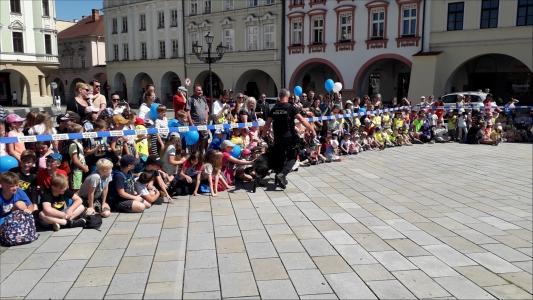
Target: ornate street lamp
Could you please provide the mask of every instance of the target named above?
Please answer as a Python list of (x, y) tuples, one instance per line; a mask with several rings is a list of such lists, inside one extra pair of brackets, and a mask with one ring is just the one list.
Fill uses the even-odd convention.
[[(208, 63), (209, 67), (209, 78), (210, 104), (214, 103), (213, 102), (212, 74), (211, 64), (221, 60), (225, 53), (226, 49), (227, 48), (222, 45), (222, 41), (216, 48), (216, 52), (218, 57), (212, 57), (211, 54), (214, 37), (209, 33), (205, 36), (205, 40), (208, 45), (207, 57), (202, 56), (203, 47), (196, 42), (193, 46), (193, 52), (201, 62)], [(213, 114), (212, 109), (210, 106), (211, 118)]]

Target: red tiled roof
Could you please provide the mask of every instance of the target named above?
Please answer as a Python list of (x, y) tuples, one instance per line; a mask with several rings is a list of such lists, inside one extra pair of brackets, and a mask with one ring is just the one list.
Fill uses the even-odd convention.
[(58, 33), (58, 39), (75, 37), (89, 35), (93, 35), (104, 36), (104, 15), (100, 15), (98, 20), (93, 21), (91, 14), (90, 16), (84, 18), (74, 25)]

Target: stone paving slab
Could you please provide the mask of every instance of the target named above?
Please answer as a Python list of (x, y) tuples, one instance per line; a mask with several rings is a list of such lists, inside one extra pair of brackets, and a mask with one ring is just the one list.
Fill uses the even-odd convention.
[[(399, 299), (431, 298), (438, 299), (531, 299), (533, 290), (533, 253), (532, 144), (502, 144), (498, 147), (446, 144), (396, 148), (343, 158), (342, 162), (302, 168), (288, 176), (290, 183), (286, 190), (274, 189), (271, 178), (266, 188), (259, 188), (255, 194), (248, 193), (252, 183), (238, 183), (236, 191), (220, 192), (219, 197), (177, 197), (174, 204), (156, 205), (142, 214), (113, 213), (104, 223), (101, 230), (63, 229), (57, 232), (42, 231), (38, 241), (24, 246), (0, 249), (0, 298), (128, 299), (154, 298), (163, 299)], [(428, 151), (434, 159), (420, 160), (417, 151)]]

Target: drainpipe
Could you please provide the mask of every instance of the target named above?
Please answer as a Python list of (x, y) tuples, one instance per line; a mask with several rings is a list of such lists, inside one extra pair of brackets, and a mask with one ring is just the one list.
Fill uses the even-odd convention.
[(184, 20), (185, 14), (184, 15), (185, 9), (185, 1), (181, 0), (182, 6), (182, 33), (184, 56), (184, 77), (187, 78), (187, 72), (186, 49), (187, 49), (186, 45), (186, 41), (187, 39), (185, 35), (186, 35), (185, 24), (185, 18)]
[(97, 46), (97, 50), (96, 48), (97, 52), (97, 65), (99, 65), (99, 40), (100, 36), (97, 36), (96, 44)]
[[(285, 37), (286, 17), (285, 18), (286, 8), (285, 1), (282, 1), (282, 31), (281, 36), (283, 37), (281, 41), (282, 46), (281, 49), (281, 87), (279, 88), (283, 88), (286, 83), (285, 82), (285, 47), (286, 49), (285, 42), (286, 42)], [(288, 86), (286, 86), (286, 88), (291, 88)]]
[(426, 0), (423, 0), (423, 21), (422, 26), (421, 43), (421, 52), (424, 52), (424, 48), (425, 32), (426, 14)]

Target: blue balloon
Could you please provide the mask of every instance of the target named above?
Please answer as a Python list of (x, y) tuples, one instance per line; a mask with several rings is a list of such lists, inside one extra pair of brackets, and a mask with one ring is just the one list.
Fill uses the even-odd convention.
[(161, 104), (157, 103), (153, 103), (150, 108), (150, 114), (152, 118), (152, 119), (156, 119), (158, 118), (157, 107)]
[(325, 87), (328, 92), (332, 92), (331, 91), (333, 88), (335, 83), (334, 82), (332, 79), (327, 79), (325, 83)]
[(179, 123), (177, 119), (171, 119), (168, 123), (168, 127), (178, 127), (178, 123)]
[(0, 159), (0, 173), (6, 172), (7, 171), (13, 168), (18, 167), (19, 163), (18, 162), (14, 157), (10, 156), (1, 156)]
[(366, 114), (366, 109), (364, 108), (359, 108), (358, 113), (361, 113)]
[(241, 153), (242, 150), (240, 146), (236, 145), (235, 147), (234, 145), (232, 152), (229, 154), (233, 157), (237, 159), (240, 157)]
[(194, 145), (199, 139), (199, 135), (198, 131), (187, 131), (185, 135), (185, 140), (188, 146), (189, 145)]
[(302, 93), (303, 91), (301, 87), (300, 86), (296, 86), (294, 89), (294, 94), (299, 97)]

